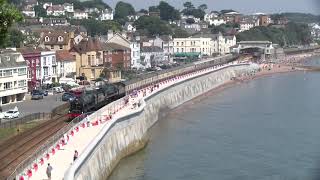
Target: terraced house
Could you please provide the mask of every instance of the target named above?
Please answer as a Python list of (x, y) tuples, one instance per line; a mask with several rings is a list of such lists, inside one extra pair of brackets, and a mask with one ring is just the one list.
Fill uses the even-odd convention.
[(27, 85), (27, 69), (28, 67), (26, 62), (21, 54), (21, 53), (11, 50), (1, 50), (0, 53), (0, 105), (5, 104), (7, 104), (19, 101), (23, 101), (28, 90)]

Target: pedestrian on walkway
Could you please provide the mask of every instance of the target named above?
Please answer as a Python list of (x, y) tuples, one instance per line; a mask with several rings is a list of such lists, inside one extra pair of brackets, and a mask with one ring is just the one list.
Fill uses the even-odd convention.
[(53, 168), (52, 167), (49, 162), (46, 170), (46, 173), (49, 180), (51, 180), (51, 173)]
[(74, 162), (78, 157), (78, 152), (79, 151), (75, 150), (73, 160)]

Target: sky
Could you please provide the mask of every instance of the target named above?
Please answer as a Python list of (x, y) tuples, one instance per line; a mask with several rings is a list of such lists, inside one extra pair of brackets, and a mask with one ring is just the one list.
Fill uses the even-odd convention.
[[(188, 0), (197, 6), (204, 3), (208, 5), (208, 10), (234, 9), (242, 13), (247, 14), (259, 12), (268, 13), (294, 12), (299, 12), (310, 13), (320, 15), (320, 0)], [(149, 6), (158, 4), (160, 0), (122, 0), (125, 2), (129, 2), (134, 6), (136, 10), (140, 10), (141, 8), (148, 9)], [(178, 9), (182, 9), (182, 5), (186, 0), (164, 0)], [(114, 8), (116, 3), (120, 0), (103, 0), (109, 5)]]

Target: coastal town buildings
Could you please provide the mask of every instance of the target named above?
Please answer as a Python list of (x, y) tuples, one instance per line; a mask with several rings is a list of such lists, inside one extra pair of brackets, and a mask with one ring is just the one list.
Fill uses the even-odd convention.
[(111, 9), (107, 8), (108, 9), (103, 10), (100, 16), (100, 20), (104, 21), (107, 20), (113, 20), (114, 17), (113, 12)]
[(65, 11), (64, 6), (60, 5), (51, 5), (53, 6), (48, 6), (46, 11), (48, 16), (63, 16), (65, 15)]
[(27, 82), (27, 71), (28, 67), (26, 62), (23, 57), (19, 52), (11, 50), (1, 50), (0, 53), (0, 105), (8, 104), (16, 102), (22, 101), (25, 99), (25, 95), (28, 91)]
[(163, 49), (157, 46), (151, 46), (147, 47), (142, 47), (141, 50), (141, 63), (145, 66), (143, 67), (148, 68), (155, 67), (157, 65), (163, 64), (164, 62), (164, 53)]
[(84, 11), (79, 10), (75, 10), (73, 15), (73, 19), (88, 19), (88, 13)]
[(72, 42), (71, 42), (74, 37), (74, 33), (72, 32), (69, 33), (60, 31), (61, 32), (57, 31), (53, 32), (49, 31), (48, 32), (44, 32), (41, 34), (41, 38), (40, 47), (46, 48), (52, 50), (68, 50), (71, 48), (72, 44)]
[(59, 78), (64, 77), (64, 78), (68, 77), (75, 78), (76, 74), (76, 62), (75, 58), (69, 51), (65, 50), (58, 50), (60, 51), (56, 51), (56, 55), (57, 71), (57, 77)]
[(173, 39), (174, 47), (174, 52), (175, 54), (182, 53), (195, 53), (203, 55), (211, 55), (212, 53), (212, 49), (211, 45), (212, 41), (211, 38), (199, 37), (191, 37), (187, 38), (175, 38)]
[(74, 8), (73, 4), (68, 3), (64, 3), (63, 5), (65, 12), (70, 13), (74, 13)]

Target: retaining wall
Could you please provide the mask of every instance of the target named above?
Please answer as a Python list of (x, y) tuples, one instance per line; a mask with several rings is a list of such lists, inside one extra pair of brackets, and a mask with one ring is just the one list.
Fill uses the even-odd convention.
[[(89, 155), (82, 160), (81, 164), (76, 169), (70, 170), (66, 173), (65, 179), (91, 180), (95, 180), (99, 179), (103, 180), (107, 179), (120, 160), (125, 157), (143, 148), (148, 141), (148, 130), (157, 122), (159, 113), (163, 109), (171, 109), (176, 107), (183, 103), (217, 87), (228, 81), (233, 77), (248, 73), (254, 68), (250, 64), (244, 65), (233, 65), (220, 70), (203, 75), (174, 85), (160, 91), (146, 98), (141, 107), (127, 116), (119, 118), (112, 126), (100, 133), (96, 139), (97, 143)], [(70, 171), (73, 171), (72, 176), (70, 176)]]

